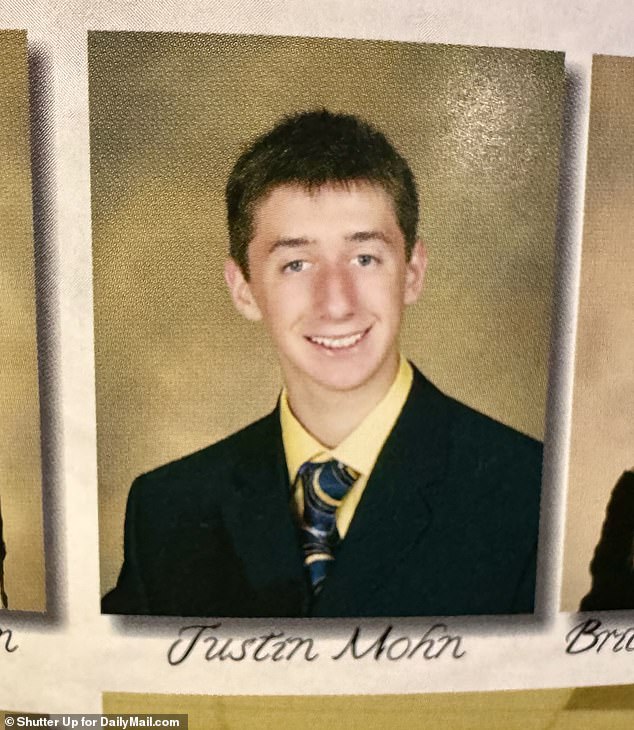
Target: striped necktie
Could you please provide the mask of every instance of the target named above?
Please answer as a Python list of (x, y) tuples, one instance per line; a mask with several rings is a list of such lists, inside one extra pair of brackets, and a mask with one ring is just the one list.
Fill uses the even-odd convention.
[(324, 462), (305, 462), (299, 469), (297, 479), (303, 485), (304, 505), (301, 523), (301, 538), (305, 565), (314, 596), (318, 595), (334, 558), (334, 551), (340, 539), (336, 524), (336, 511), (350, 488), (360, 475), (336, 459)]

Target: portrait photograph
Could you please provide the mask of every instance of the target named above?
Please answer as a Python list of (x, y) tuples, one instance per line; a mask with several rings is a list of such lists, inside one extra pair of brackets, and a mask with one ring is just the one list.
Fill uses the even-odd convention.
[(102, 613), (140, 615), (278, 617), (412, 616), (531, 614), (534, 610), (544, 427), (551, 332), (564, 70), (564, 54), (542, 51), (323, 38), (92, 31), (88, 37), (95, 361)]
[(36, 312), (30, 159), (29, 99), (26, 32), (2, 30), (0, 35), (0, 215), (2, 222), (0, 229), (0, 414), (0, 608), (15, 611), (45, 612), (46, 608), (42, 511)]
[(634, 609), (634, 333), (634, 246), (632, 241), (634, 181), (634, 58), (595, 55), (593, 59), (584, 227), (581, 262), (570, 454), (561, 605), (565, 612)]

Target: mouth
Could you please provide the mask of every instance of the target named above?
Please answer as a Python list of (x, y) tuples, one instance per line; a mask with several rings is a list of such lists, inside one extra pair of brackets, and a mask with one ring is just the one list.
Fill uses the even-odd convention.
[(338, 336), (306, 336), (306, 339), (312, 343), (328, 350), (347, 350), (353, 348), (365, 337), (370, 330), (370, 326), (367, 329), (354, 333)]

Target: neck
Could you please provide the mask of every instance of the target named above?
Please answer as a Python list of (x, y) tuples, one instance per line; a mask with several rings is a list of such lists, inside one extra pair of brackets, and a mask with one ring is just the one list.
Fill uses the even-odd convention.
[(328, 448), (334, 448), (356, 429), (359, 425), (384, 397), (395, 380), (399, 365), (398, 354), (390, 367), (385, 369), (383, 376), (352, 390), (336, 391), (325, 389), (314, 383), (305, 383), (286, 379), (286, 387), (289, 404), (293, 413), (303, 426), (310, 433), (322, 444)]

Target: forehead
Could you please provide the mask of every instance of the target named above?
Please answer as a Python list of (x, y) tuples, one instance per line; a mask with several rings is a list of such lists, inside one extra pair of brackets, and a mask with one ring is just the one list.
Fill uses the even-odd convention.
[(354, 230), (380, 230), (390, 237), (399, 237), (400, 231), (392, 199), (380, 185), (365, 181), (342, 183), (331, 183), (315, 188), (308, 188), (300, 185), (286, 184), (275, 187), (256, 204), (253, 216), (252, 243), (264, 238), (268, 239), (280, 236), (321, 238), (339, 234), (350, 234)]

